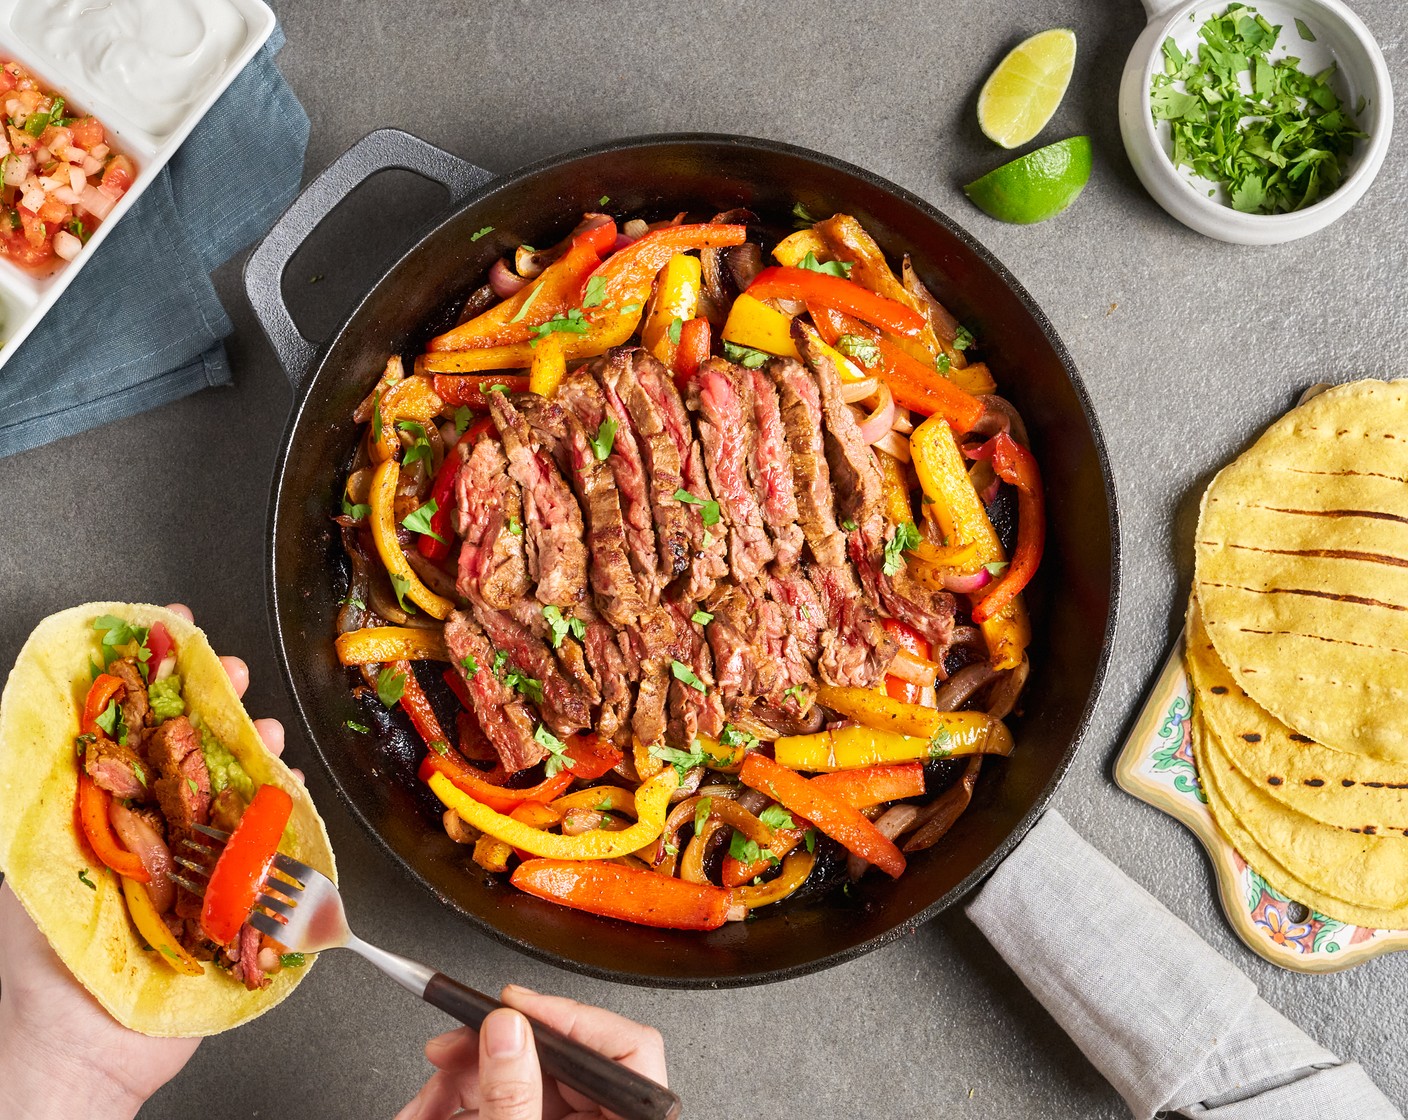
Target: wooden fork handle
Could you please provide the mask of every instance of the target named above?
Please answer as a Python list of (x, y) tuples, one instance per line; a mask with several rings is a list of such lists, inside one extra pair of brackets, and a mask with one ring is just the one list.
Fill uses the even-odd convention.
[[(532, 1020), (532, 1031), (541, 1067), (544, 1074), (576, 1090), (625, 1120), (677, 1120), (682, 1106), (678, 1096), (668, 1089), (594, 1050), (571, 1039), (543, 1023)], [(506, 1005), (437, 971), (428, 983), (423, 994), (424, 1000), (477, 1031), (489, 1013)]]

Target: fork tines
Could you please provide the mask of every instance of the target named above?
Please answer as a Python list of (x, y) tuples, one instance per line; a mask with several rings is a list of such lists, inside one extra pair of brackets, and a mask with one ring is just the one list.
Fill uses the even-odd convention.
[[(178, 842), (178, 846), (172, 853), (173, 861), (188, 872), (189, 876), (169, 870), (166, 877), (197, 896), (202, 896), (210, 873), (210, 865), (200, 859), (194, 859), (180, 853), (184, 848), (196, 856), (209, 860), (217, 859), (221, 849), (203, 843), (190, 836), (183, 836)], [(228, 834), (196, 824), (195, 829), (221, 840), (228, 839)]]

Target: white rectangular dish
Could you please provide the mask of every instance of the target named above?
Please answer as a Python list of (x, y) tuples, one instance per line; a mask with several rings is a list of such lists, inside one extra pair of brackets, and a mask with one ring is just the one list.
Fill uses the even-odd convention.
[(88, 0), (0, 0), (0, 60), (13, 60), (84, 113), (101, 119), (113, 149), (133, 159), (137, 173), (130, 187), (75, 257), (47, 274), (32, 273), (0, 255), (0, 368), (8, 361), (117, 224), (152, 183), (181, 144), (271, 35), (277, 20), (263, 0), (110, 0), (100, 5)]

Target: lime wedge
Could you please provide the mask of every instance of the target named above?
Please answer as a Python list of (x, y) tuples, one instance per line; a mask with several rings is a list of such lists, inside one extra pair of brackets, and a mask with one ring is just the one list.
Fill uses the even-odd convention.
[(1092, 150), (1089, 136), (1075, 136), (1041, 148), (999, 167), (964, 187), (964, 191), (977, 206), (994, 218), (1008, 223), (1029, 224), (1046, 220), (1067, 208), (1082, 191), (1089, 179), (1092, 166)]
[(1059, 106), (1072, 74), (1076, 51), (1076, 36), (1070, 29), (1058, 28), (1039, 33), (1019, 44), (1003, 59), (985, 82), (978, 99), (978, 118), (983, 134), (1004, 148), (1015, 148), (1033, 139), (1049, 121)]

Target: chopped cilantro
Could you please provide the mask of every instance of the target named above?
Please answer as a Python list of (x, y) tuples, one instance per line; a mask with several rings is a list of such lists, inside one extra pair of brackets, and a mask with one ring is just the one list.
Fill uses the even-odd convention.
[(954, 350), (965, 351), (974, 345), (976, 340), (972, 333), (964, 326), (958, 325), (953, 343)]
[(724, 357), (729, 361), (751, 369), (759, 368), (773, 356), (753, 348), (739, 345), (725, 340), (723, 344)]
[(799, 709), (805, 712), (810, 706), (810, 697), (804, 684), (796, 684), (785, 690), (784, 696), (792, 698), (796, 703)]
[(549, 732), (545, 725), (540, 724), (534, 733), (533, 740), (547, 750), (548, 756), (545, 762), (545, 772), (547, 777), (554, 777), (564, 769), (572, 769), (576, 763), (566, 754), (566, 745)]
[(759, 814), (759, 819), (772, 830), (782, 829), (792, 829), (796, 826), (793, 818), (782, 806), (774, 804), (770, 806)]
[(280, 955), (279, 959), (281, 967), (288, 968), (302, 967), (305, 963), (305, 954), (297, 952), (291, 952)]
[(383, 667), (378, 675), (376, 685), (377, 695), (383, 706), (389, 709), (395, 705), (403, 696), (406, 682), (406, 673), (396, 671), (389, 667)]
[(588, 278), (582, 302), (582, 308), (590, 308), (601, 304), (605, 298), (606, 284), (605, 277), (598, 275), (594, 275)]
[(1295, 18), (1294, 21), (1301, 39), (1307, 41), (1312, 42), (1316, 41), (1316, 37), (1307, 24), (1301, 18)]
[(403, 519), (401, 523), (404, 527), (418, 534), (430, 537), (442, 543), (446, 543), (445, 538), (435, 531), (432, 526), (432, 517), (439, 512), (439, 506), (435, 499), (431, 498), (423, 505), (414, 510)]
[(734, 830), (730, 836), (729, 854), (732, 858), (745, 865), (750, 865), (757, 862), (761, 857), (761, 849), (756, 841), (746, 838), (741, 832)]
[(412, 446), (405, 451), (402, 460), (402, 467), (408, 468), (417, 462), (425, 462), (428, 471), (433, 453), (424, 426), (416, 421), (403, 420), (397, 423), (397, 428), (411, 434), (413, 438)]
[(697, 741), (693, 741), (689, 752), (661, 744), (652, 745), (649, 749), (650, 757), (673, 766), (683, 782), (689, 771), (706, 764), (708, 760)]
[(612, 451), (615, 435), (618, 429), (618, 422), (613, 418), (607, 417), (602, 420), (595, 437), (588, 440), (597, 461), (605, 461)]
[(199, 787), (193, 778), (187, 778), (186, 782), (192, 794), (199, 794)]
[(677, 316), (672, 319), (667, 329), (667, 337), (672, 344), (678, 345), (682, 332), (683, 320)]
[(450, 751), (448, 743), (445, 740), (437, 738), (430, 741), (427, 745), (430, 750), (443, 757), (449, 757)]
[(1009, 563), (1005, 561), (996, 561), (987, 563), (983, 566), (990, 576), (996, 578), (1002, 576), (1009, 569)]
[(96, 717), (95, 722), (109, 738), (125, 742), (126, 730), (123, 725), (121, 713), (116, 700), (111, 700), (102, 713)]
[[(148, 781), (145, 769), (141, 763), (137, 761), (132, 761), (131, 766), (132, 770), (139, 782), (144, 788), (148, 787)], [(124, 728), (123, 735), (123, 740), (125, 743), (126, 732)]]
[(508, 656), (506, 652), (502, 651), (496, 651), (492, 666), (492, 672), (495, 677), (501, 680), (503, 679), (503, 671), (507, 664), (508, 660)]
[(571, 308), (564, 314), (559, 314), (533, 328), (535, 336), (531, 341), (530, 346), (553, 333), (586, 334), (590, 327), (580, 308)]
[(855, 532), (858, 526), (854, 520), (849, 518), (842, 521), (841, 526), (847, 533)]
[(904, 566), (903, 552), (915, 548), (920, 542), (920, 536), (913, 522), (905, 522), (896, 526), (891, 537), (884, 546), (884, 559), (882, 570), (885, 575), (892, 576), (898, 573)]
[(803, 839), (808, 853), (814, 853), (817, 841), (817, 830), (813, 827), (807, 829), (804, 833)]
[(602, 195), (599, 200), (599, 205), (605, 207), (610, 201), (610, 195)]
[(408, 614), (415, 614), (414, 606), (406, 602), (405, 596), (411, 585), (410, 579), (398, 573), (393, 572), (389, 574), (395, 595), (402, 610)]
[(346, 721), (345, 726), (357, 733), (366, 734), (370, 733), (370, 728), (365, 725), (349, 719)]
[(678, 846), (674, 844), (666, 842), (663, 846), (665, 854), (668, 856), (677, 856), (679, 852)]
[(814, 253), (809, 250), (799, 263), (799, 268), (837, 277), (848, 280), (852, 267), (851, 263), (838, 261), (819, 262)]
[(693, 823), (694, 832), (697, 836), (703, 829), (708, 820), (712, 806), (712, 797), (704, 796), (697, 801)]
[(471, 421), (471, 411), (467, 406), (461, 405), (456, 410), (454, 416), (455, 431), (457, 436), (463, 436)]
[(374, 395), (373, 399), (372, 422), (372, 433), (374, 442), (381, 443), (383, 430), (383, 420), (380, 405), (381, 393), (379, 389)]
[(479, 228), (470, 238), (471, 242), (476, 242), (493, 231), (495, 227), (491, 225)]
[(685, 664), (677, 660), (672, 660), (670, 665), (672, 676), (676, 679), (702, 693), (707, 691), (705, 685), (693, 671)]
[(721, 513), (719, 503), (713, 500), (703, 500), (680, 487), (674, 492), (673, 496), (677, 501), (700, 508), (702, 522), (706, 527), (715, 525), (720, 521)]
[(343, 515), (355, 521), (359, 521), (369, 516), (371, 510), (368, 504), (351, 502), (345, 492), (342, 499), (342, 511)]
[(545, 604), (542, 608), (542, 613), (550, 628), (550, 638), (553, 649), (559, 648), (563, 640), (569, 633), (581, 640), (585, 638), (586, 631), (585, 624), (582, 620), (562, 613), (559, 607)]
[(705, 530), (701, 538), (701, 543), (702, 547), (707, 548), (713, 544), (715, 537), (707, 530)]
[(517, 517), (511, 515), (506, 526), (510, 534), (517, 536), (523, 536), (523, 528)]
[(631, 302), (624, 305), (621, 309), (622, 313), (628, 315), (634, 314), (641, 310), (641, 304), (635, 302)]
[(472, 654), (467, 654), (459, 663), (465, 674), (467, 680), (473, 680), (479, 671), (478, 663)]
[(940, 353), (935, 361), (936, 368), (938, 372), (946, 374), (951, 370), (951, 360), (946, 353)]
[(946, 729), (940, 728), (930, 739), (928, 753), (930, 759), (941, 759), (949, 757), (953, 747), (952, 736)]
[(868, 368), (875, 366), (881, 357), (878, 345), (874, 340), (861, 335), (842, 334), (837, 341), (837, 348), (841, 353)]
[(818, 220), (811, 215), (803, 203), (797, 201), (792, 208), (792, 214), (795, 220), (794, 225), (799, 229), (811, 228)]
[(749, 748), (757, 745), (759, 741), (757, 737), (748, 732), (726, 723), (719, 736), (719, 742), (723, 745), (730, 748), (739, 747)]
[(537, 284), (529, 290), (518, 310), (510, 319), (511, 324), (521, 321), (526, 315), (534, 302), (542, 290), (542, 284)]
[(509, 391), (508, 385), (501, 383), (494, 383), (483, 390), (487, 393), (498, 393), (507, 395)]
[(701, 609), (694, 612), (691, 616), (691, 621), (699, 625), (704, 626), (713, 621), (714, 615)]
[(77, 874), (78, 879), (91, 890), (96, 891), (96, 885), (89, 877), (88, 868), (83, 868)]
[(103, 632), (100, 640), (103, 656), (104, 669), (123, 655), (119, 651), (135, 642), (138, 648), (139, 667), (146, 676), (145, 662), (150, 656), (150, 652), (146, 650), (146, 657), (142, 657), (148, 634), (148, 628), (134, 626), (119, 617), (111, 615), (104, 615), (95, 620), (91, 629)]

